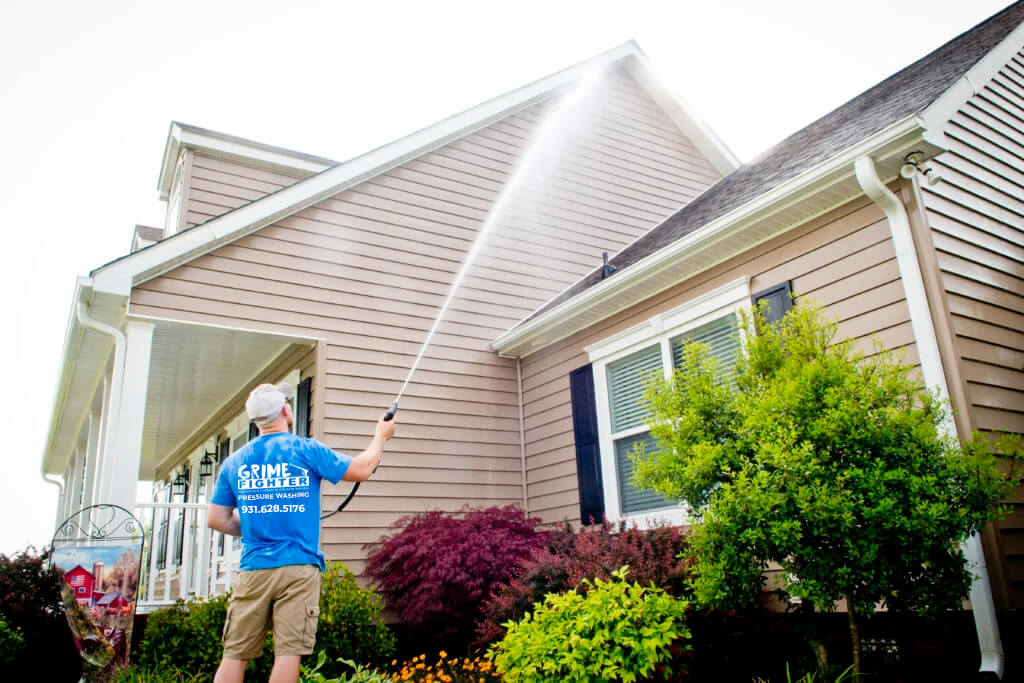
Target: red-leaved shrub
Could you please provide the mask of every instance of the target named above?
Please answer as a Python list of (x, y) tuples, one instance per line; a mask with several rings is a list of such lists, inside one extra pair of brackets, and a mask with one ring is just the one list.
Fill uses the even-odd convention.
[(685, 587), (687, 562), (679, 558), (686, 545), (686, 534), (680, 527), (658, 526), (645, 530), (621, 524), (616, 528), (606, 522), (573, 533), (570, 529), (549, 533), (547, 544), (522, 561), (510, 580), (496, 587), (482, 606), (482, 618), (477, 627), (477, 643), (487, 644), (504, 636), (505, 629), (501, 624), (511, 620), (517, 621), (548, 593), (561, 593), (574, 588), (586, 589), (580, 583), (585, 579), (609, 579), (613, 571), (624, 565), (629, 565), (628, 580), (645, 585), (653, 584), (676, 596), (681, 595)]
[(526, 517), (519, 507), (511, 505), (501, 508), (473, 509), (467, 506), (456, 514), (434, 511), (400, 518), (391, 527), (398, 532), (371, 545), (366, 574), (373, 580), (386, 603), (412, 635), (423, 641), (440, 641), (454, 637), (469, 638), (480, 615), (480, 606), (495, 586), (508, 580), (520, 561), (545, 544), (545, 535), (537, 531), (538, 519)]

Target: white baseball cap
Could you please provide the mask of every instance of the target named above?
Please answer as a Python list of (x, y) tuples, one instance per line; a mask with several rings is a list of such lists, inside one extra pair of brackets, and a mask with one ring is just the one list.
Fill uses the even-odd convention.
[(256, 387), (250, 394), (246, 402), (246, 410), (249, 417), (258, 425), (266, 424), (279, 416), (285, 403), (291, 395), (291, 388), (289, 384), (283, 382), (276, 385), (272, 384), (262, 384)]

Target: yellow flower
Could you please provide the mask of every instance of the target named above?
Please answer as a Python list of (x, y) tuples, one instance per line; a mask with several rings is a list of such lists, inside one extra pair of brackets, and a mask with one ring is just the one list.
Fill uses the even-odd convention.
[(443, 659), (447, 657), (447, 655), (446, 651), (442, 650), (439, 652), (439, 656), (442, 660)]

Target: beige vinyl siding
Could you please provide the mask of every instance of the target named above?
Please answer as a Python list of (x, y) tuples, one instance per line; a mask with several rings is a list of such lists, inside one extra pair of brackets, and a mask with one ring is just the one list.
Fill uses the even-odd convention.
[[(596, 94), (587, 113), (573, 123), (582, 140), (554, 156), (558, 163), (530, 173), (468, 274), (404, 395), (398, 417), (398, 432), (373, 480), (364, 485), (345, 512), (327, 520), (322, 537), (325, 554), (362, 571), (365, 543), (378, 538), (399, 515), (437, 508), (456, 510), (466, 504), (485, 506), (524, 502), (516, 362), (499, 358), (489, 346), (493, 339), (599, 263), (602, 251), (616, 252), (718, 178), (694, 147), (624, 74), (617, 74)], [(131, 313), (297, 335), (323, 340), (318, 349), (323, 364), (315, 435), (339, 451), (355, 454), (368, 445), (376, 419), (396, 395), (478, 231), (554, 103), (540, 102), (134, 288), (131, 298)], [(347, 483), (324, 487), (323, 508), (334, 508), (350, 487)], [(623, 132), (630, 125), (645, 132)]]
[(290, 175), (253, 166), (242, 163), (190, 152), (190, 166), (182, 212), (184, 216), (183, 228), (192, 227), (295, 183), (309, 174)]
[(839, 336), (857, 338), (859, 348), (872, 353), (875, 337), (887, 348), (903, 350), (909, 363), (918, 362), (888, 226), (880, 209), (863, 199), (849, 204), (693, 278), (523, 360), (523, 381), (529, 511), (548, 522), (566, 519), (579, 523), (579, 505), (568, 373), (590, 362), (584, 348), (740, 277), (749, 276), (752, 293), (790, 279), (796, 296), (813, 300), (825, 307), (826, 314), (839, 321)]
[[(1024, 433), (1024, 221), (1024, 53), (1020, 53), (954, 114), (945, 129), (951, 148), (932, 162), (943, 181), (922, 190), (942, 285), (945, 290), (972, 427), (988, 432), (1010, 431)], [(1011, 608), (1024, 606), (1024, 507), (1018, 499), (1013, 515), (996, 523)]]

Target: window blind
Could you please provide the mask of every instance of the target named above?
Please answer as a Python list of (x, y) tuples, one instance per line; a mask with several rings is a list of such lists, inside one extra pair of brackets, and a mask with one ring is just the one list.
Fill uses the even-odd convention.
[(648, 431), (644, 433), (620, 439), (615, 441), (615, 450), (616, 464), (619, 474), (619, 490), (621, 506), (623, 513), (641, 512), (663, 508), (672, 507), (677, 504), (655, 492), (644, 489), (638, 489), (629, 483), (634, 467), (629, 455), (632, 451), (635, 444), (639, 442), (645, 443), (647, 452), (653, 452), (658, 450), (656, 441)]
[(739, 345), (737, 319), (735, 314), (729, 314), (685, 333), (670, 340), (673, 366), (677, 368), (681, 365), (684, 344), (692, 342), (702, 343), (708, 345), (710, 356), (718, 360), (723, 377), (727, 381), (731, 381), (733, 374)]
[(659, 343), (610, 363), (606, 367), (611, 425), (611, 429), (613, 433), (643, 425), (649, 416), (649, 412), (642, 402), (647, 379), (653, 373), (660, 374), (662, 370), (661, 349)]

